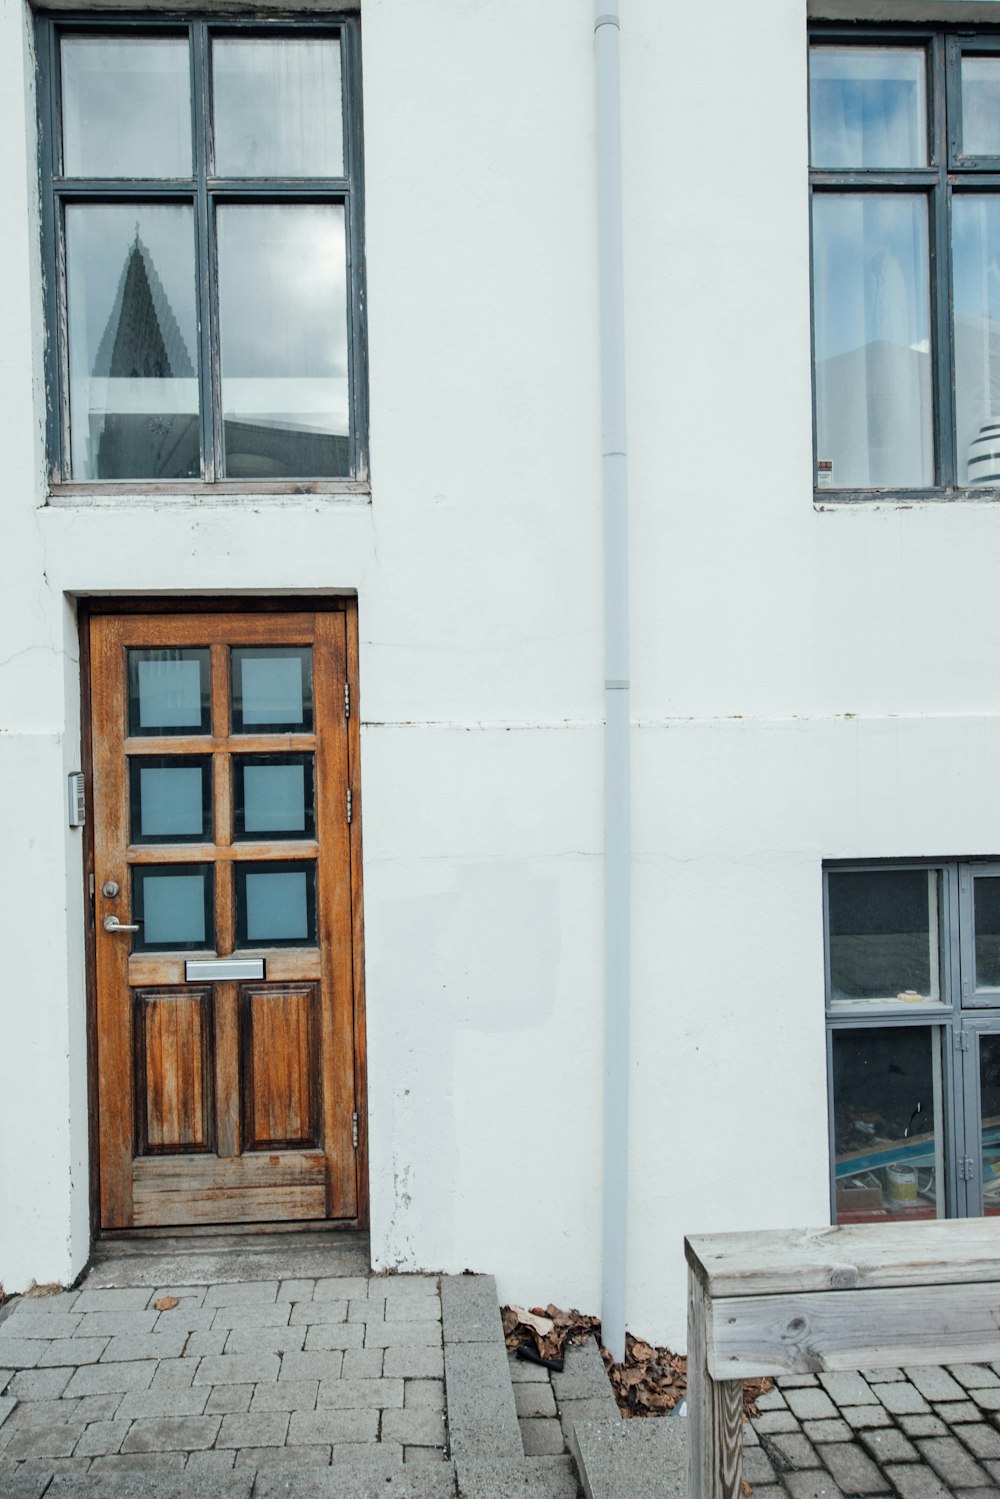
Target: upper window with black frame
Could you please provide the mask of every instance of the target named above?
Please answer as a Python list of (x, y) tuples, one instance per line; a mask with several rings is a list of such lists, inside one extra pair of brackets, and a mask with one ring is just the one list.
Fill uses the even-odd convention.
[(904, 490), (908, 498), (1000, 494), (1000, 31), (955, 35), (923, 28), (838, 32), (832, 28), (814, 31), (810, 52), (810, 128), (816, 489), (855, 499)]
[(361, 202), (360, 61), (356, 19), (269, 24), (227, 20), (129, 21), (51, 17), (39, 21), (45, 227), (50, 337), (50, 448), (52, 482), (230, 481), (255, 483), (365, 478), (366, 474)]

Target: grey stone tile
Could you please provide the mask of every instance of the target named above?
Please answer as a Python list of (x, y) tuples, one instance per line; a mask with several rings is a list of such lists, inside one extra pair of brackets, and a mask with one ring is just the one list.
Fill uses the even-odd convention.
[(9, 1338), (0, 1342), (0, 1358), (2, 1358), (4, 1368), (16, 1370), (35, 1367), (42, 1353), (48, 1344), (32, 1339), (16, 1339)]
[(550, 1383), (549, 1376), (549, 1371), (542, 1366), (529, 1361), (518, 1358), (515, 1353), (509, 1353), (508, 1358), (510, 1374), (513, 1383), (526, 1382), (541, 1382)]
[(226, 1355), (257, 1352), (297, 1352), (302, 1350), (307, 1331), (307, 1327), (271, 1326), (257, 1329), (246, 1327), (237, 1328), (228, 1332), (224, 1348)]
[(526, 1417), (518, 1421), (525, 1457), (536, 1457), (561, 1454), (565, 1449), (564, 1440), (561, 1426), (558, 1420), (554, 1419)]
[(841, 1499), (843, 1492), (832, 1478), (822, 1470), (812, 1470), (807, 1472), (786, 1474), (784, 1481), (791, 1499)]
[(140, 1362), (105, 1364), (94, 1364), (76, 1369), (64, 1393), (69, 1397), (148, 1389), (157, 1366), (153, 1361)]
[(119, 1419), (141, 1419), (203, 1415), (210, 1391), (206, 1388), (181, 1387), (176, 1389), (150, 1389), (126, 1394), (123, 1398), (117, 1413)]
[(124, 1396), (121, 1392), (110, 1392), (50, 1402), (48, 1406), (37, 1405), (31, 1408), (40, 1412), (44, 1409), (51, 1411), (51, 1419), (76, 1420), (86, 1422), (111, 1419), (116, 1415)]
[(289, 1446), (314, 1443), (323, 1444), (333, 1444), (341, 1442), (374, 1442), (377, 1438), (379, 1426), (379, 1413), (376, 1409), (362, 1410), (350, 1410), (318, 1409), (312, 1412), (296, 1411), (291, 1414), (287, 1440)]
[(851, 1495), (871, 1495), (888, 1493), (890, 1487), (882, 1472), (858, 1444), (831, 1444), (823, 1449), (823, 1461), (844, 1493)]
[(328, 1351), (308, 1351), (300, 1353), (287, 1353), (282, 1356), (280, 1380), (338, 1380), (341, 1376), (343, 1356), (338, 1350)]
[(909, 1380), (925, 1398), (935, 1403), (962, 1400), (966, 1398), (965, 1388), (954, 1379), (945, 1368), (934, 1366), (905, 1367), (904, 1372)]
[[(444, 1386), (442, 1380), (407, 1380), (404, 1386), (404, 1407), (408, 1409), (418, 1408), (439, 1411), (444, 1410)], [(549, 1414), (555, 1415), (554, 1400)], [(526, 1412), (523, 1414), (539, 1414), (539, 1412)], [(515, 1391), (515, 1405), (517, 1401), (517, 1391)]]
[(13, 1377), (15, 1372), (13, 1369), (6, 1369), (0, 1368), (0, 1394), (4, 1393), (8, 1384)]
[[(326, 1467), (330, 1466), (331, 1450), (330, 1445), (305, 1445), (296, 1447), (272, 1448), (251, 1448), (241, 1449), (236, 1452), (236, 1467), (263, 1468), (280, 1465), (289, 1470), (300, 1467)], [(287, 1489), (283, 1493), (288, 1494), (295, 1490)]]
[(896, 1383), (872, 1385), (872, 1388), (885, 1408), (894, 1414), (930, 1414), (930, 1408), (918, 1390), (907, 1381)]
[(305, 1352), (318, 1352), (338, 1350), (362, 1349), (364, 1341), (365, 1324), (332, 1323), (334, 1324), (311, 1324), (306, 1330)]
[(800, 1419), (828, 1419), (837, 1416), (837, 1407), (823, 1389), (800, 1388), (786, 1391), (785, 1395), (788, 1405), (794, 1415)]
[(251, 1444), (257, 1447), (283, 1447), (291, 1415), (284, 1411), (256, 1412), (250, 1413), (238, 1413), (225, 1415), (215, 1446), (222, 1448), (247, 1449)]
[(224, 1328), (217, 1331), (205, 1330), (192, 1332), (188, 1336), (183, 1355), (187, 1359), (195, 1359), (205, 1357), (217, 1357), (223, 1354), (229, 1333)]
[(934, 1406), (934, 1410), (946, 1423), (954, 1425), (981, 1421), (983, 1413), (978, 1406), (971, 1401), (953, 1401)]
[(814, 1443), (822, 1444), (828, 1442), (839, 1442), (855, 1440), (855, 1433), (843, 1420), (837, 1418), (832, 1420), (806, 1421), (802, 1423), (802, 1430), (806, 1437)]
[(794, 1432), (799, 1431), (800, 1427), (798, 1420), (789, 1410), (767, 1412), (753, 1419), (752, 1425), (759, 1435), (768, 1435), (773, 1433)]
[(987, 1484), (989, 1480), (988, 1475), (955, 1437), (947, 1437), (918, 1440), (917, 1445), (923, 1458), (935, 1471), (946, 1485), (956, 1488)]
[(972, 1425), (964, 1425), (958, 1435), (961, 1441), (978, 1459), (1000, 1459), (1000, 1432), (985, 1423), (979, 1423)]
[[(160, 1499), (164, 1489), (164, 1477), (181, 1472), (186, 1468), (187, 1456), (183, 1451), (120, 1454), (94, 1459), (90, 1470), (91, 1474), (114, 1475), (115, 1483), (113, 1491), (114, 1499), (123, 1499), (124, 1495), (140, 1497), (150, 1495), (149, 1474), (156, 1475), (156, 1499)], [(179, 1486), (176, 1492), (179, 1499), (195, 1499), (189, 1485), (190, 1481), (185, 1479), (183, 1491)], [(122, 1488), (122, 1480), (126, 1474), (142, 1475), (133, 1488)], [(108, 1494), (110, 1485), (104, 1488), (101, 1499)], [(94, 1497), (101, 1493), (99, 1488)]]
[(913, 1437), (932, 1437), (943, 1436), (947, 1434), (947, 1426), (938, 1416), (930, 1415), (928, 1416), (901, 1416), (899, 1424), (907, 1435)]
[(886, 1468), (886, 1475), (897, 1489), (901, 1499), (951, 1499), (949, 1492), (941, 1483), (933, 1471), (922, 1464), (915, 1465), (891, 1465)]
[(341, 1376), (346, 1379), (368, 1379), (381, 1377), (384, 1351), (380, 1349), (350, 1349), (345, 1351)]
[(776, 1386), (769, 1391), (757, 1397), (754, 1402), (759, 1412), (788, 1408), (786, 1400), (781, 1390)]
[(818, 1377), (809, 1373), (804, 1375), (782, 1375), (776, 1381), (777, 1386), (782, 1389), (788, 1388), (815, 1387), (818, 1383)]
[(18, 1403), (17, 1399), (13, 1397), (0, 1397), (0, 1427), (4, 1424), (8, 1417), (12, 1414)]
[(559, 1401), (559, 1417), (565, 1440), (569, 1442), (574, 1426), (581, 1422), (588, 1421), (612, 1420), (617, 1418), (617, 1412), (612, 1396), (604, 1396), (597, 1398)]
[(158, 1366), (151, 1385), (152, 1389), (169, 1389), (190, 1387), (197, 1367), (197, 1361), (192, 1359), (162, 1361)]
[(83, 1337), (104, 1337), (127, 1336), (151, 1333), (158, 1319), (162, 1314), (148, 1309), (143, 1311), (112, 1311), (87, 1313), (79, 1319), (78, 1336)]
[(880, 1404), (873, 1406), (840, 1407), (840, 1415), (855, 1431), (864, 1429), (889, 1426), (893, 1424), (890, 1413)]
[(349, 1380), (342, 1378), (335, 1380), (325, 1380), (321, 1382), (317, 1402), (317, 1408), (355, 1409), (376, 1408), (382, 1409), (402, 1407), (404, 1386), (403, 1379)]
[[(478, 1460), (457, 1461), (455, 1465), (461, 1499), (576, 1499), (577, 1483), (572, 1461), (568, 1456), (558, 1455), (530, 1459)], [(611, 1491), (623, 1499), (640, 1499), (629, 1484), (624, 1490), (620, 1487)], [(421, 1471), (438, 1473), (437, 1464), (426, 1464)], [(644, 1429), (661, 1423), (643, 1421), (640, 1426)]]
[(358, 1298), (352, 1298), (348, 1303), (347, 1320), (351, 1322), (384, 1322), (384, 1301), (380, 1299)]
[(157, 1288), (150, 1299), (150, 1307), (154, 1306), (156, 1302), (168, 1297), (172, 1297), (183, 1303), (190, 1303), (200, 1307), (204, 1302), (207, 1290), (205, 1285), (197, 1286), (167, 1286)]
[(997, 1375), (988, 1365), (972, 1364), (959, 1364), (949, 1366), (949, 1373), (967, 1389), (992, 1387), (993, 1388), (1000, 1386), (1000, 1379)]
[(212, 1356), (202, 1358), (192, 1381), (196, 1386), (206, 1384), (236, 1384), (272, 1382), (277, 1379), (281, 1362), (279, 1355), (272, 1353)]
[(74, 1370), (67, 1367), (52, 1368), (25, 1370), (18, 1372), (10, 1382), (8, 1394), (20, 1401), (56, 1400), (64, 1393)]
[(87, 1473), (91, 1466), (91, 1458), (72, 1456), (63, 1458), (50, 1458), (46, 1457), (25, 1459), (19, 1464), (18, 1471), (22, 1473), (42, 1473), (74, 1475), (82, 1475)]
[(432, 1446), (443, 1445), (446, 1436), (444, 1412), (428, 1409), (388, 1409), (383, 1412), (381, 1427), (382, 1442), (394, 1441), (402, 1444)]
[(103, 1311), (133, 1310), (142, 1311), (154, 1297), (154, 1293), (147, 1287), (142, 1288), (117, 1288), (82, 1290), (73, 1308), (75, 1314)]
[(920, 1456), (917, 1450), (905, 1435), (896, 1428), (885, 1428), (865, 1431), (860, 1434), (860, 1441), (872, 1457), (879, 1463), (919, 1461)]
[(70, 1368), (97, 1363), (103, 1356), (109, 1342), (108, 1338), (73, 1338), (75, 1339), (60, 1340), (46, 1345), (36, 1367), (57, 1367)]
[(767, 1436), (763, 1445), (765, 1450), (777, 1467), (785, 1471), (793, 1469), (800, 1470), (821, 1467), (821, 1460), (817, 1451), (801, 1432), (779, 1432)]
[(291, 1303), (270, 1303), (262, 1304), (253, 1302), (248, 1304), (241, 1304), (219, 1307), (214, 1311), (213, 1330), (223, 1328), (228, 1330), (242, 1328), (287, 1327), (291, 1311)]
[(20, 1303), (0, 1327), (0, 1355), (8, 1339), (40, 1339), (44, 1341), (70, 1338), (75, 1335), (81, 1320), (78, 1315), (61, 1313), (39, 1314), (32, 1308), (30, 1303)]
[(68, 1422), (55, 1425), (32, 1425), (15, 1431), (5, 1449), (5, 1456), (9, 1459), (60, 1457), (71, 1456), (85, 1429), (84, 1425), (78, 1422)]
[[(365, 1324), (364, 1348), (382, 1348), (416, 1346), (441, 1346), (442, 1337), (441, 1326), (435, 1322), (416, 1321), (412, 1322), (399, 1321)], [(470, 1338), (457, 1341), (481, 1341)]]
[(419, 1321), (440, 1322), (442, 1315), (440, 1299), (436, 1295), (422, 1297), (412, 1296), (395, 1298), (386, 1302), (385, 1321)]
[(438, 1294), (440, 1281), (440, 1277), (431, 1275), (402, 1273), (389, 1275), (384, 1277), (373, 1277), (369, 1283), (369, 1289), (378, 1288), (378, 1293), (384, 1296), (386, 1300), (394, 1302), (412, 1297), (417, 1300)]
[(853, 1371), (837, 1371), (820, 1374), (819, 1380), (826, 1392), (837, 1405), (849, 1405), (853, 1406), (878, 1403), (878, 1397), (861, 1375)]
[(182, 1303), (176, 1308), (157, 1313), (152, 1331), (159, 1333), (175, 1332), (182, 1330), (189, 1332), (201, 1332), (210, 1330), (220, 1309), (193, 1304)]
[(980, 1408), (991, 1411), (1000, 1411), (1000, 1387), (995, 1388), (969, 1388), (968, 1393)]
[(345, 1302), (354, 1297), (366, 1297), (369, 1281), (367, 1277), (344, 1277), (316, 1278), (313, 1294), (313, 1300), (319, 1303), (333, 1301)]
[(884, 1369), (866, 1370), (857, 1371), (870, 1383), (880, 1383), (899, 1382), (904, 1380), (905, 1376), (902, 1369), (888, 1367)]
[(235, 1449), (210, 1449), (189, 1454), (185, 1469), (186, 1474), (206, 1473), (213, 1474), (230, 1471), (234, 1466), (236, 1454)]
[(291, 1279), (280, 1282), (277, 1298), (278, 1303), (307, 1301), (312, 1300), (316, 1281), (312, 1279)]
[(750, 1483), (755, 1489), (757, 1485), (764, 1483), (772, 1483), (776, 1481), (775, 1470), (765, 1452), (760, 1448), (743, 1451), (743, 1472), (744, 1480)]
[(245, 1280), (231, 1283), (219, 1283), (208, 1286), (204, 1299), (204, 1306), (224, 1307), (251, 1304), (267, 1304), (276, 1302), (279, 1285), (278, 1281), (259, 1281)]
[(445, 1342), (488, 1342), (503, 1337), (495, 1280), (492, 1276), (463, 1276), (443, 1276), (439, 1285), (444, 1329)]
[[(446, 1345), (446, 1397), (448, 1409), (450, 1444), (453, 1457), (463, 1462), (480, 1461), (496, 1464), (497, 1460), (522, 1458), (523, 1450), (505, 1352), (501, 1341), (489, 1343), (453, 1343)], [(390, 1368), (388, 1352), (385, 1367)]]
[(442, 1378), (444, 1371), (444, 1361), (442, 1349), (438, 1347), (412, 1347), (402, 1348), (397, 1347), (385, 1349), (382, 1373), (388, 1377), (421, 1378)]
[(74, 1452), (74, 1456), (100, 1457), (118, 1452), (130, 1426), (130, 1421), (121, 1419), (101, 1421), (88, 1424)]
[(440, 1462), (445, 1460), (445, 1452), (443, 1448), (421, 1447), (417, 1446), (409, 1447), (404, 1446), (403, 1451), (404, 1463), (423, 1462), (427, 1461)]
[(255, 1388), (250, 1409), (254, 1411), (286, 1411), (305, 1410), (310, 1411), (316, 1409), (319, 1380), (280, 1380), (274, 1384), (259, 1385)]
[[(112, 1337), (100, 1357), (102, 1363), (135, 1361), (152, 1358), (159, 1360), (164, 1358), (171, 1359), (181, 1357), (190, 1336), (184, 1329), (168, 1332)], [(81, 1340), (74, 1340), (75, 1345)]]
[[(204, 1414), (226, 1414), (246, 1412), (249, 1408), (254, 1391), (258, 1387), (252, 1384), (229, 1384), (212, 1387), (204, 1408)], [(277, 1386), (263, 1385), (260, 1389), (271, 1389)]]
[(161, 1417), (138, 1420), (133, 1423), (122, 1445), (122, 1453), (156, 1453), (174, 1451), (191, 1451), (213, 1447), (223, 1417), (184, 1416), (179, 1417)]
[(4, 1475), (5, 1499), (41, 1499), (50, 1482), (50, 1475), (46, 1473), (16, 1472), (5, 1472), (0, 1466), (0, 1470)]
[(20, 1305), (30, 1307), (40, 1315), (51, 1313), (66, 1313), (72, 1310), (79, 1298), (81, 1291), (66, 1291), (42, 1294), (37, 1289), (33, 1292), (29, 1290), (21, 1299)]
[(599, 1349), (595, 1340), (591, 1338), (583, 1342), (571, 1344), (566, 1349), (564, 1371), (552, 1373), (551, 1382), (556, 1399), (560, 1406), (568, 1399), (598, 1399), (611, 1395), (611, 1388)]
[(280, 1465), (258, 1475), (254, 1499), (284, 1499), (292, 1492), (296, 1499), (384, 1499), (388, 1492), (395, 1499), (454, 1499), (455, 1487), (454, 1474), (449, 1464), (425, 1463), (404, 1468), (400, 1465), (393, 1478), (391, 1490), (387, 1489), (384, 1467), (368, 1458), (339, 1462), (335, 1451), (333, 1467), (324, 1471), (309, 1469), (294, 1474), (294, 1489), (287, 1486)]

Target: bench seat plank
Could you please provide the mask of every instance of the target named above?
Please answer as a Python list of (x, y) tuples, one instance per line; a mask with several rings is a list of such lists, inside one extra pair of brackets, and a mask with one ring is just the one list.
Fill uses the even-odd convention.
[(962, 1221), (877, 1224), (689, 1236), (685, 1241), (688, 1263), (711, 1297), (813, 1292), (918, 1285), (954, 1285), (971, 1282), (1000, 1281), (1000, 1219), (975, 1219)]

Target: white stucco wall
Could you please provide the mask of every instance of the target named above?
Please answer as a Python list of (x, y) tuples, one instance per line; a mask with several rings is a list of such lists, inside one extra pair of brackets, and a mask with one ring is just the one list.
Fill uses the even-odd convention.
[[(45, 504), (33, 116), (25, 18), (13, 4), (0, 10), (0, 190), (13, 211), (0, 245), (0, 451), (4, 456), (0, 614), (0, 808), (5, 837), (0, 925), (8, 967), (0, 994), (0, 1283), (72, 1279), (89, 1252), (81, 837), (65, 828), (65, 773), (80, 764), (74, 597), (93, 594), (356, 591), (359, 599), (373, 1262), (380, 1266), (493, 1270), (503, 1297), (600, 1308), (602, 609), (592, 21), (579, 1), (363, 0), (372, 498)], [(1000, 510), (989, 504), (816, 511), (812, 508), (804, 0), (719, 0), (711, 11), (624, 0), (622, 39), (633, 639), (634, 913), (629, 1326), (683, 1346), (683, 1233), (828, 1220), (820, 871), (823, 858), (997, 854), (1000, 805), (991, 785), (999, 732), (993, 681), (1000, 626), (992, 599)]]

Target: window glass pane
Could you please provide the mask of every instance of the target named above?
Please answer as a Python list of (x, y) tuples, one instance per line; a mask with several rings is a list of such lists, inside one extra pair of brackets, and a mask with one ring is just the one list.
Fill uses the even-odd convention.
[(939, 873), (934, 870), (910, 870), (828, 874), (828, 908), (831, 1005), (895, 1001), (940, 1000), (939, 907)]
[(129, 732), (130, 736), (210, 733), (210, 715), (209, 652), (207, 648), (158, 648), (128, 650)]
[(217, 214), (225, 469), (228, 477), (325, 477), (346, 475), (349, 470), (349, 416), (344, 209), (337, 205), (225, 205)]
[(213, 922), (212, 865), (174, 865), (133, 868), (133, 920), (141, 925), (133, 947), (135, 951), (180, 950), (214, 947)]
[(962, 154), (968, 156), (1000, 156), (1000, 57), (964, 55), (961, 60), (962, 124)]
[(980, 1133), (981, 1137), (983, 1210), (985, 1216), (1000, 1216), (1000, 1035), (986, 1034), (980, 1037)]
[(810, 125), (812, 165), (822, 168), (906, 168), (927, 164), (926, 76), (923, 50), (874, 47), (813, 47), (810, 54)]
[(193, 210), (185, 205), (171, 207), (138, 203), (127, 205), (67, 205), (66, 214), (68, 340), (72, 474), (76, 479), (178, 478), (199, 476), (200, 470)]
[(218, 176), (342, 177), (343, 155), (340, 44), (336, 39), (314, 37), (297, 40), (256, 38), (215, 40), (212, 47), (216, 169)]
[(987, 877), (974, 879), (974, 908), (976, 988), (1000, 988), (1000, 877)]
[(61, 41), (63, 166), (67, 176), (153, 178), (192, 176), (190, 69), (187, 39), (66, 36)]
[(972, 486), (1000, 486), (1000, 198), (978, 194), (954, 194), (952, 209), (956, 419), (958, 482)]
[(232, 649), (232, 728), (234, 733), (243, 732), (311, 731), (313, 719), (312, 686), (312, 653), (310, 647), (256, 647)]
[(266, 864), (236, 864), (237, 928), (239, 947), (314, 945), (316, 940), (315, 883), (315, 865), (311, 862), (287, 862)]
[(940, 1029), (936, 1027), (887, 1027), (839, 1031), (832, 1036), (832, 1057), (836, 1195), (835, 1218), (837, 1223), (944, 1217), (945, 1212), (942, 1125), (942, 1078)]
[(133, 757), (130, 761), (131, 818), (131, 839), (132, 843), (169, 842), (211, 839), (211, 761), (206, 757)]
[(313, 797), (313, 757), (309, 755), (234, 757), (234, 808), (237, 839), (261, 838), (269, 835), (314, 837), (315, 820)]
[(817, 193), (813, 198), (815, 364), (818, 484), (834, 488), (929, 487), (934, 479), (927, 200), (911, 195)]

